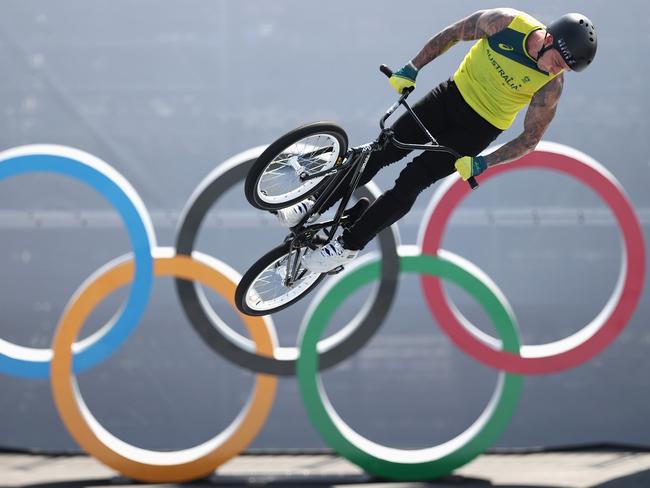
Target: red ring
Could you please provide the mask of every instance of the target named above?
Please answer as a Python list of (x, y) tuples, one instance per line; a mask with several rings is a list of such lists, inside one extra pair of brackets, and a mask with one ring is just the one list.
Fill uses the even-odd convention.
[[(541, 143), (537, 150), (520, 159), (514, 164), (506, 164), (492, 168), (481, 177), (483, 182), (509, 171), (529, 168), (554, 170), (572, 176), (588, 186), (604, 200), (613, 212), (623, 235), (625, 253), (619, 282), (623, 278), (622, 287), (618, 300), (614, 300), (616, 290), (607, 304), (616, 303), (607, 314), (604, 310), (591, 324), (603, 314), (602, 324), (592, 335), (579, 342), (572, 348), (544, 356), (526, 357), (524, 347), (520, 356), (496, 350), (483, 343), (466, 328), (450, 305), (439, 278), (423, 276), (421, 281), (428, 306), (442, 329), (459, 348), (483, 364), (512, 373), (527, 374), (543, 374), (561, 371), (581, 364), (601, 352), (614, 340), (627, 324), (639, 302), (644, 282), (645, 266), (645, 249), (642, 231), (631, 204), (620, 184), (608, 170), (588, 156), (573, 149), (553, 143)], [(470, 191), (466, 183), (458, 179), (441, 188), (433, 198), (431, 214), (420, 240), (423, 254), (437, 255), (447, 223), (454, 209)]]

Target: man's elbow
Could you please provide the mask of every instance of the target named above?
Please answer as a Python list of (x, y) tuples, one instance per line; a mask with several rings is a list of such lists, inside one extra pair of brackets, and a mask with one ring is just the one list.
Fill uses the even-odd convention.
[(541, 140), (541, 136), (535, 135), (525, 135), (522, 139), (522, 144), (527, 154), (535, 150), (537, 146)]

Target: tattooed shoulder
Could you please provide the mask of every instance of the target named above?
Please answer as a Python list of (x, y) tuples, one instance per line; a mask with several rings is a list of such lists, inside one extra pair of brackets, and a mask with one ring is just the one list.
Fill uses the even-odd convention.
[(483, 11), (478, 20), (478, 28), (485, 37), (491, 36), (506, 29), (508, 26), (520, 12), (514, 9), (508, 8), (497, 8)]
[(520, 12), (509, 8), (496, 8), (498, 9), (481, 10), (477, 11), (448, 28), (458, 40), (465, 41), (475, 40), (490, 36), (505, 29)]

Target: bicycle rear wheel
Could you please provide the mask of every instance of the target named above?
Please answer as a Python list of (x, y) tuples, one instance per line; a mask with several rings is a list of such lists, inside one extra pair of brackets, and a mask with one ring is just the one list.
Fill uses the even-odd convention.
[(245, 314), (255, 316), (271, 314), (287, 307), (300, 299), (311, 291), (326, 275), (319, 273), (312, 273), (305, 269), (299, 270), (299, 279), (290, 287), (285, 286), (284, 281), (286, 273), (288, 259), (292, 259), (295, 255), (295, 251), (290, 254), (290, 243), (285, 243), (269, 252), (261, 258), (244, 274), (237, 287), (235, 295), (235, 302), (238, 309)]
[(331, 169), (340, 162), (346, 153), (348, 144), (347, 135), (341, 127), (331, 123), (317, 122), (296, 129), (286, 134), (273, 143), (260, 155), (247, 175), (245, 186), (246, 199), (255, 207), (265, 210), (278, 210), (297, 203), (313, 193), (326, 182), (325, 176), (304, 181), (300, 176), (303, 173), (313, 174)]

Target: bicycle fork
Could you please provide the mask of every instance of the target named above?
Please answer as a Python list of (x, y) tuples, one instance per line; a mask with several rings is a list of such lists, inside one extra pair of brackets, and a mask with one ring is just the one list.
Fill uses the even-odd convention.
[(302, 278), (306, 274), (307, 270), (300, 267), (300, 263), (303, 256), (305, 247), (303, 246), (294, 246), (293, 240), (290, 245), (285, 278), (284, 279), (284, 286), (288, 288), (292, 286), (297, 280)]

